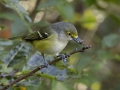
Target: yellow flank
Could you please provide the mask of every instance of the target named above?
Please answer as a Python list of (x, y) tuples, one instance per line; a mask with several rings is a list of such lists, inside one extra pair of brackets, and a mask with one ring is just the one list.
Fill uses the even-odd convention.
[(35, 48), (42, 53), (49, 54), (53, 54), (53, 55), (58, 53), (64, 49), (64, 48), (67, 44), (68, 43), (59, 42), (58, 37), (56, 34), (52, 34), (52, 35), (45, 39), (41, 40), (36, 40), (32, 42), (34, 43), (32, 43)]

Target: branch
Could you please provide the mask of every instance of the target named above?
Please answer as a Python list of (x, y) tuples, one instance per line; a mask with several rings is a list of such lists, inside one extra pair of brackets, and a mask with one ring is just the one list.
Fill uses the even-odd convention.
[[(38, 71), (44, 68), (46, 68), (46, 66), (45, 65), (41, 65), (41, 66), (33, 70), (27, 74), (19, 77), (8, 85), (4, 86), (1, 90), (5, 90), (9, 88), (11, 86), (17, 83), (17, 82), (21, 82), (20, 81), (31, 76)], [(87, 45), (89, 46), (86, 46), (79, 50), (75, 49), (75, 50), (64, 56), (67, 58), (76, 53), (80, 52), (84, 52), (85, 50), (90, 48), (91, 46), (92, 45)], [(61, 60), (62, 60), (61, 56), (60, 58), (58, 58), (50, 62), (49, 61), (49, 65), (51, 65)]]
[(35, 19), (37, 12), (37, 8), (41, 1), (42, 0), (37, 0), (36, 3), (36, 4), (33, 11), (31, 12), (29, 16), (31, 17), (32, 21)]

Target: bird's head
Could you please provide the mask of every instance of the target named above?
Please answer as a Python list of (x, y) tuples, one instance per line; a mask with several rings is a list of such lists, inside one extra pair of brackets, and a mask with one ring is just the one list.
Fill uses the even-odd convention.
[(59, 38), (70, 40), (75, 40), (77, 43), (82, 44), (84, 43), (83, 40), (82, 40), (78, 37), (78, 33), (74, 25), (71, 24), (67, 22), (59, 22), (55, 23), (51, 25), (52, 29), (54, 29), (53, 32), (56, 31), (56, 33), (61, 37)]
[(64, 22), (64, 24), (65, 24), (63, 28), (64, 28), (65, 33), (69, 40), (73, 40), (80, 44), (83, 44), (85, 42), (78, 37), (78, 33), (74, 25), (70, 24), (71, 23)]

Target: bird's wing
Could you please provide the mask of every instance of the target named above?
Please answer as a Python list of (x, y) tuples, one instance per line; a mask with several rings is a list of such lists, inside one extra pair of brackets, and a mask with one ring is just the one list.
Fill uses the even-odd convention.
[(31, 42), (35, 40), (41, 40), (46, 38), (50, 36), (48, 33), (44, 32), (41, 33), (40, 31), (36, 31), (32, 33), (25, 36), (24, 35), (22, 39), (26, 41), (30, 41)]
[(21, 39), (26, 41), (31, 42), (35, 40), (42, 40), (48, 38), (50, 36), (51, 36), (52, 27), (51, 29), (50, 26), (46, 26), (37, 31), (35, 31), (29, 34), (17, 37), (13, 37), (8, 39), (10, 40)]

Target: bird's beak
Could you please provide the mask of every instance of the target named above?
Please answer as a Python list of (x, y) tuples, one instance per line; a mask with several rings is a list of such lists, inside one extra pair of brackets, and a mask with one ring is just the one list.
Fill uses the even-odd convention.
[(77, 38), (73, 38), (73, 40), (80, 44), (84, 44), (84, 40), (83, 40), (78, 37)]

